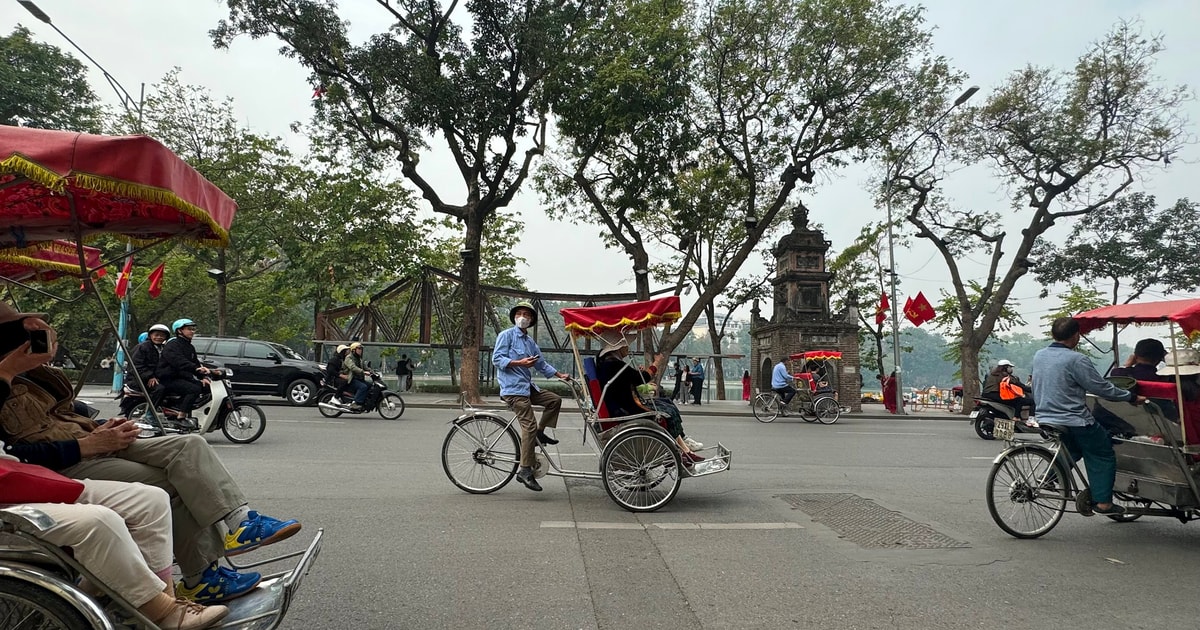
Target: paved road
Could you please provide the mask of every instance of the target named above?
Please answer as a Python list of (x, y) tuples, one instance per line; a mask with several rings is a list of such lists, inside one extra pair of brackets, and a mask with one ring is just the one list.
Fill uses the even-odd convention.
[[(735, 452), (732, 471), (685, 481), (677, 498), (661, 512), (635, 516), (616, 507), (597, 483), (546, 478), (543, 493), (533, 493), (514, 483), (489, 496), (467, 495), (450, 484), (440, 470), (439, 448), (453, 410), (411, 408), (400, 421), (321, 418), (314, 409), (269, 407), (269, 427), (259, 443), (234, 447), (216, 433), (208, 438), (253, 499), (252, 505), (273, 515), (299, 517), (307, 529), (326, 528), (325, 549), (303, 586), (285, 628), (504, 628), (589, 629), (662, 628), (1191, 628), (1200, 612), (1200, 528), (1160, 518), (1125, 524), (1070, 514), (1048, 537), (1033, 541), (1012, 540), (991, 522), (983, 500), (985, 476), (999, 445), (977, 439), (966, 423), (941, 420), (849, 418), (829, 427), (785, 420), (763, 425), (745, 417), (684, 415), (689, 434), (704, 442), (719, 440)], [(594, 471), (598, 463), (574, 431), (560, 430), (562, 462)], [(888, 539), (936, 548), (873, 548)]]

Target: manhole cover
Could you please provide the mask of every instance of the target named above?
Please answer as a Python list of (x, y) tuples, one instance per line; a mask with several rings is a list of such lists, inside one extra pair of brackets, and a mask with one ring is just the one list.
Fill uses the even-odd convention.
[(887, 509), (870, 500), (849, 493), (822, 493), (818, 494), (786, 494), (777, 496), (793, 507), (806, 513), (816, 522), (821, 523), (837, 532), (840, 537), (855, 543), (864, 548), (883, 549), (936, 549), (969, 547), (968, 543), (947, 536), (922, 523), (914, 521), (896, 512)]

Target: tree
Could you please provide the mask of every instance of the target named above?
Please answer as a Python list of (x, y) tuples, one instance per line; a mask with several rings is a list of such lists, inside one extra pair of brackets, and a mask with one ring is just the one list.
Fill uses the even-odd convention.
[[(1147, 289), (1155, 288), (1167, 294), (1195, 290), (1200, 284), (1200, 241), (1195, 236), (1200, 233), (1200, 206), (1182, 198), (1171, 207), (1158, 207), (1154, 196), (1137, 191), (1082, 217), (1074, 226), (1065, 244), (1061, 247), (1040, 238), (1033, 252), (1035, 260), (1042, 261), (1035, 268), (1037, 279), (1043, 286), (1043, 297), (1048, 294), (1049, 286), (1058, 283), (1087, 283), (1112, 282), (1108, 304), (1130, 303), (1141, 297)], [(1118, 350), (1118, 325), (1113, 324), (1113, 352)], [(1112, 360), (1120, 364), (1121, 356), (1114, 356)]]
[(9, 36), (0, 38), (0, 124), (82, 132), (99, 133), (102, 125), (103, 110), (87, 81), (86, 66), (72, 55), (54, 46), (34, 41), (29, 30), (19, 24)]
[[(862, 367), (872, 366), (877, 374), (887, 374), (884, 364), (884, 339), (890, 335), (890, 311), (882, 322), (876, 320), (876, 315), (882, 302), (881, 297), (887, 295), (890, 302), (890, 285), (887, 274), (889, 266), (885, 259), (884, 240), (888, 224), (881, 222), (865, 225), (850, 245), (833, 257), (828, 264), (828, 269), (833, 275), (830, 285), (832, 311), (839, 312), (846, 308), (856, 308), (859, 321), (859, 346), (864, 348), (860, 362)], [(901, 307), (889, 303), (890, 309)]]
[[(940, 162), (947, 148), (938, 136), (925, 157), (901, 165), (894, 181), (903, 202), (908, 204), (907, 221), (917, 228), (917, 236), (933, 243), (950, 273), (962, 334), (960, 350), (964, 375), (978, 373), (979, 351), (997, 327), (1016, 282), (1029, 271), (1034, 242), (1060, 219), (1090, 214), (1112, 203), (1144, 173), (1165, 166), (1187, 140), (1181, 106), (1190, 98), (1185, 87), (1164, 87), (1154, 74), (1155, 57), (1163, 49), (1160, 37), (1146, 38), (1128, 23), (1121, 23), (1086, 51), (1072, 70), (1064, 72), (1031, 66), (1015, 73), (980, 106), (964, 110), (951, 124), (949, 141), (952, 156), (964, 164), (988, 164), (1010, 193), (1012, 215), (1004, 219), (1026, 221), (1015, 247), (1008, 247), (999, 212), (956, 208), (940, 194), (939, 184), (950, 170)], [(989, 257), (987, 277), (977, 283), (978, 293), (959, 267), (959, 258), (971, 252), (982, 252)], [(967, 398), (979, 394), (978, 384), (968, 379), (965, 384)]]
[[(963, 309), (959, 302), (960, 298), (957, 290), (953, 295), (941, 289), (941, 299), (935, 310), (937, 314), (934, 325), (944, 330), (950, 335), (947, 346), (943, 355), (945, 359), (961, 366), (962, 362), (964, 342), (964, 327), (962, 317)], [(1006, 332), (1017, 326), (1022, 326), (1026, 323), (1018, 311), (1019, 304), (1011, 300), (1006, 300), (994, 326), (994, 331)], [(978, 282), (971, 280), (966, 292), (970, 301), (978, 303), (984, 290)], [(976, 363), (986, 365), (989, 357), (986, 341), (976, 354)], [(960, 368), (958, 375), (973, 374), (979, 372), (970, 372)]]
[[(454, 16), (459, 4), (411, 0), (375, 0), (384, 18), (381, 31), (359, 44), (354, 44), (333, 3), (323, 0), (228, 0), (229, 16), (212, 32), (216, 46), (227, 47), (238, 33), (257, 38), (273, 36), (284, 42), (283, 53), (305, 65), (325, 94), (316, 100), (317, 120), (366, 159), (394, 156), (402, 173), (436, 212), (458, 219), (464, 227), (461, 273), (463, 289), (463, 384), (470, 399), (477, 400), (482, 310), (479, 271), (481, 241), (488, 221), (520, 191), (545, 144), (547, 103), (541, 91), (546, 80), (560, 69), (559, 60), (573, 38), (590, 25), (592, 5), (585, 1), (512, 3), (501, 0), (479, 0), (466, 4), (467, 16)], [(435, 138), (441, 140), (461, 178), (460, 201), (451, 200), (456, 191), (437, 188), (430, 179), (437, 165), (421, 165), (421, 154)]]
[(698, 8), (699, 42), (695, 66), (694, 115), (700, 134), (711, 142), (712, 163), (725, 164), (739, 183), (741, 195), (725, 200), (726, 216), (749, 227), (743, 240), (724, 257), (721, 271), (707, 282), (697, 301), (671, 333), (664, 336), (663, 346), (668, 352), (681, 342), (709, 303), (732, 282), (741, 265), (776, 221), (798, 187), (813, 186), (819, 173), (829, 173), (852, 160), (862, 159), (930, 107), (930, 100), (957, 80), (944, 60), (931, 54), (930, 35), (923, 27), (920, 8), (891, 6), (874, 0), (710, 0)]

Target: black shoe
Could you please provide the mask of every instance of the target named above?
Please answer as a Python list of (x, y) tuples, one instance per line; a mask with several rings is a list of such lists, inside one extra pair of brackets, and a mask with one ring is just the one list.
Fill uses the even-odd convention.
[(521, 468), (516, 475), (516, 479), (530, 490), (538, 492), (542, 491), (542, 488), (534, 477), (533, 471), (529, 468)]
[(557, 445), (559, 442), (559, 440), (552, 438), (547, 435), (540, 429), (536, 434), (536, 438), (539, 443), (546, 445)]
[(1099, 508), (1097, 505), (1093, 504), (1092, 509), (1095, 514), (1106, 515), (1120, 515), (1126, 512), (1125, 508), (1123, 506), (1113, 503), (1109, 508), (1103, 509)]

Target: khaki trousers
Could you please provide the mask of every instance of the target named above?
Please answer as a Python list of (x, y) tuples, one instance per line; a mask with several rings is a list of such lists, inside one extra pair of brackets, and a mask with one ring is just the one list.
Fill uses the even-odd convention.
[[(536, 390), (529, 397), (512, 395), (502, 397), (508, 407), (516, 416), (521, 427), (520, 465), (524, 467), (534, 467), (535, 461), (536, 433), (542, 429), (556, 427), (562, 400), (557, 394), (544, 390)], [(539, 406), (544, 407), (540, 423), (536, 423), (532, 406)]]
[(30, 504), (55, 519), (56, 524), (39, 535), (42, 539), (55, 545), (71, 547), (75, 558), (101, 581), (138, 608), (163, 592), (166, 585), (154, 574), (171, 565), (172, 542), (169, 497), (162, 489), (140, 484), (84, 479), (85, 489), (75, 504)]
[(85, 460), (60, 472), (66, 476), (78, 479), (90, 478), (142, 483), (166, 490), (171, 500), (175, 558), (185, 576), (199, 574), (210, 564), (224, 557), (224, 531), (216, 526), (226, 515), (247, 502), (238, 486), (206, 441), (199, 434), (140, 439), (116, 454)]

